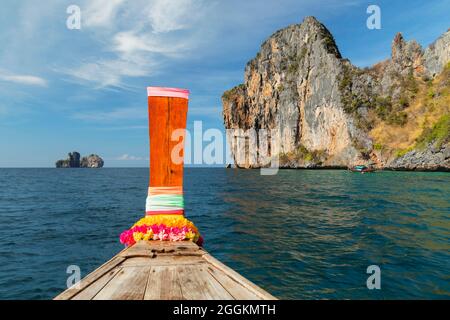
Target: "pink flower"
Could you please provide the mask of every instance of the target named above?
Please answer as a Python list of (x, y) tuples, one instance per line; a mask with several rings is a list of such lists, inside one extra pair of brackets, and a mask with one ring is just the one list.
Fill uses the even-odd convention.
[(185, 232), (179, 232), (181, 231), (176, 232), (172, 231), (169, 235), (169, 240), (172, 241), (181, 241), (185, 240), (186, 236)]
[(131, 246), (131, 245), (135, 244), (135, 239), (134, 241), (133, 234), (134, 232), (131, 230), (126, 230), (128, 231), (124, 231), (120, 236), (120, 242), (125, 245), (127, 246)]
[(162, 229), (160, 229), (160, 231), (157, 235), (159, 240), (161, 241), (165, 241), (168, 240), (169, 235), (168, 234), (167, 232), (166, 234), (166, 230)]
[[(146, 235), (150, 231), (153, 235), (152, 240), (167, 241), (183, 241), (187, 239), (192, 240), (196, 234), (193, 230), (186, 226), (180, 227), (169, 227), (165, 224), (144, 225), (135, 226), (130, 229), (123, 232), (120, 236), (120, 242), (127, 246), (133, 246), (136, 242), (134, 235), (138, 233)], [(203, 246), (203, 239), (201, 236), (197, 241), (198, 246)]]

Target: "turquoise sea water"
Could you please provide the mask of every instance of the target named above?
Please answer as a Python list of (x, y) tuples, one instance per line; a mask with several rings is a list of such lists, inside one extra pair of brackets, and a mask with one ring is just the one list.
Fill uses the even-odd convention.
[[(204, 236), (206, 249), (222, 261), (279, 298), (294, 299), (351, 299), (450, 298), (450, 175), (445, 173), (383, 172), (364, 175), (342, 171), (327, 171), (281, 170), (277, 176), (260, 176), (259, 171), (246, 171), (219, 169), (186, 169), (185, 178), (186, 207), (188, 217), (194, 221)], [(148, 169), (0, 169), (0, 299), (49, 299), (65, 289), (68, 265), (78, 265), (85, 276), (123, 248), (118, 239), (119, 234), (143, 215), (148, 179)], [(368, 265), (378, 265), (381, 269), (381, 290), (367, 290)]]

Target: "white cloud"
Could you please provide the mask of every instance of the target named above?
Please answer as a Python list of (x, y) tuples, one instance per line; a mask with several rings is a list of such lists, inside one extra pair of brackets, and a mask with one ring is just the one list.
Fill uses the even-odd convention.
[(97, 127), (93, 128), (96, 130), (103, 131), (119, 131), (138, 130), (148, 130), (148, 125), (131, 125), (129, 126), (121, 126), (103, 127)]
[(147, 8), (153, 32), (158, 33), (164, 33), (189, 28), (189, 24), (200, 10), (202, 4), (201, 1), (193, 0), (173, 0), (169, 1), (163, 0), (154, 0)]
[(129, 19), (132, 24), (144, 27), (147, 25), (151, 26), (152, 32), (157, 33), (164, 33), (189, 28), (191, 22), (201, 10), (205, 3), (205, 0), (107, 0), (88, 0), (82, 10), (83, 16), (83, 25), (90, 28), (96, 27), (105, 28), (109, 28), (124, 24), (124, 20)]
[(126, 59), (115, 59), (103, 60), (103, 59), (93, 62), (87, 62), (75, 68), (61, 69), (61, 71), (84, 83), (92, 83), (99, 87), (126, 87), (122, 82), (122, 77), (132, 77), (147, 76), (152, 73), (151, 68), (153, 65), (151, 61), (146, 61), (147, 66), (145, 68), (140, 58), (136, 57), (134, 60)]
[(114, 49), (119, 52), (127, 53), (131, 53), (137, 51), (151, 51), (151, 47), (143, 40), (141, 36), (137, 35), (132, 31), (124, 32), (117, 33), (114, 37)]
[(120, 161), (138, 161), (147, 160), (146, 158), (140, 157), (135, 156), (127, 154), (123, 154), (115, 159), (115, 160)]
[(29, 75), (20, 75), (4, 74), (0, 74), (0, 81), (2, 81), (20, 84), (32, 86), (36, 86), (45, 87), (47, 86), (47, 81), (44, 79), (40, 77)]
[(124, 0), (92, 0), (88, 2), (88, 6), (84, 9), (82, 11), (85, 16), (83, 22), (87, 27), (110, 27), (114, 23), (116, 16), (117, 12), (122, 4), (124, 3)]
[[(170, 59), (183, 57), (193, 46), (193, 37), (186, 33), (180, 34), (176, 32), (191, 27), (200, 16), (206, 0), (136, 0), (132, 1), (116, 0), (90, 0), (82, 10), (83, 28), (88, 31), (96, 47), (98, 53), (83, 60), (80, 64), (69, 67), (59, 68), (58, 71), (70, 76), (82, 84), (93, 85), (97, 88), (112, 87), (126, 88), (124, 79), (135, 77), (153, 76)], [(105, 58), (105, 52), (111, 57)]]
[(73, 118), (88, 121), (103, 121), (108, 122), (120, 120), (126, 120), (147, 119), (147, 108), (118, 108), (113, 110), (104, 112), (98, 111), (81, 112), (73, 114)]
[[(161, 35), (138, 33), (135, 31), (130, 31), (126, 32), (117, 33), (114, 37), (113, 42), (114, 43), (113, 50), (126, 57), (130, 57), (131, 55), (135, 55), (141, 52), (154, 53), (173, 57), (178, 56), (190, 48), (190, 44), (185, 41), (169, 41)], [(132, 57), (135, 61), (135, 56)]]
[[(231, 49), (243, 47), (244, 51), (264, 25), (263, 21), (270, 17), (274, 18), (291, 11), (297, 1), (289, 0), (281, 7), (276, 1), (269, 2), (247, 1), (243, 2), (210, 0), (79, 0), (76, 4), (80, 6), (82, 17), (82, 30), (68, 32), (62, 22), (65, 17), (66, 1), (49, 1), (42, 4), (32, 0), (23, 0), (19, 6), (19, 16), (14, 18), (18, 23), (14, 30), (8, 30), (7, 47), (4, 53), (0, 52), (0, 58), (5, 63), (27, 64), (27, 70), (33, 70), (26, 61), (35, 61), (40, 70), (47, 65), (52, 70), (63, 74), (66, 81), (72, 81), (90, 88), (129, 88), (132, 78), (153, 77), (170, 67), (172, 61), (191, 58), (198, 59), (207, 53), (219, 56), (230, 49), (230, 55), (236, 55)], [(34, 78), (14, 79), (43, 86), (45, 82)], [(304, 0), (301, 7), (306, 6), (316, 2), (311, 0)], [(339, 3), (343, 1), (334, 0), (333, 3)], [(294, 10), (299, 11), (300, 4)]]

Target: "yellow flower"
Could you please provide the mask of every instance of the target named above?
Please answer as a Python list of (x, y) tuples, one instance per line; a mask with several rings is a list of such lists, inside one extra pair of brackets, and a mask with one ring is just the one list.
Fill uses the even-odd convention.
[(189, 240), (193, 240), (195, 236), (195, 233), (191, 232), (187, 232), (186, 234), (186, 238)]
[(194, 237), (193, 242), (197, 243), (200, 237), (200, 234), (196, 233)]
[(148, 231), (143, 237), (143, 240), (148, 241), (153, 239), (153, 233), (152, 231)]
[(144, 234), (140, 232), (135, 232), (133, 235), (133, 237), (135, 241), (136, 242), (137, 242), (143, 239), (144, 238)]
[(159, 225), (163, 224), (169, 227), (177, 227), (179, 228), (186, 227), (190, 228), (193, 232), (197, 233), (198, 231), (194, 224), (183, 216), (179, 215), (157, 215), (153, 216), (147, 216), (138, 221), (134, 226), (151, 225)]

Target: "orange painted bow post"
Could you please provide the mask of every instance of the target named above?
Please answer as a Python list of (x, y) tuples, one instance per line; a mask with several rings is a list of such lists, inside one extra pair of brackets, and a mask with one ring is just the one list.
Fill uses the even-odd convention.
[(132, 245), (141, 240), (148, 241), (192, 241), (202, 246), (203, 240), (194, 224), (184, 217), (184, 199), (183, 190), (184, 144), (189, 96), (189, 91), (184, 89), (147, 87), (148, 97), (149, 131), (150, 143), (150, 174), (148, 194), (146, 202), (146, 216), (135, 224), (132, 228), (123, 232), (120, 237), (121, 242), (128, 246)]

